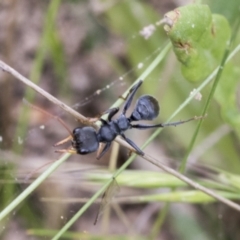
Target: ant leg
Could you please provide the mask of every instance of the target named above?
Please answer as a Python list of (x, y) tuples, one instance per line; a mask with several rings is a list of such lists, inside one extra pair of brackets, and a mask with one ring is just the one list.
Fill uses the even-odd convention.
[(54, 152), (61, 153), (66, 153), (77, 154), (77, 153), (76, 149), (70, 148), (72, 149), (63, 149), (57, 150)]
[(101, 116), (106, 114), (110, 114), (108, 116), (108, 121), (111, 121), (112, 117), (119, 111), (119, 108), (117, 107), (115, 108), (111, 108), (102, 113)]
[(64, 144), (64, 143), (69, 141), (72, 140), (72, 135), (71, 135), (66, 138), (60, 141), (53, 145), (54, 147)]
[(30, 103), (25, 99), (23, 99), (23, 103), (25, 103), (28, 107), (32, 107), (31, 108), (44, 114), (47, 116), (48, 116), (53, 119), (56, 119), (70, 134), (71, 136), (72, 134), (72, 132), (66, 124), (60, 117), (53, 115), (37, 106), (34, 105)]
[(110, 108), (112, 109), (107, 109), (109, 110), (105, 111), (103, 115), (109, 113), (108, 117), (108, 121), (106, 121), (106, 120), (101, 118), (99, 119), (102, 123), (104, 125), (109, 124), (107, 123), (111, 121), (113, 116), (119, 111), (119, 108)]
[[(111, 119), (119, 110), (119, 108), (111, 108), (107, 110), (96, 116), (97, 117), (88, 118), (88, 122), (89, 121), (93, 123), (94, 123), (100, 120), (101, 116), (106, 115), (104, 114), (109, 114), (108, 119), (108, 121), (112, 121), (111, 120)], [(110, 120), (109, 119), (110, 117)]]
[(111, 145), (111, 142), (107, 142), (104, 147), (102, 151), (97, 157), (98, 160), (107, 152)]
[(117, 108), (112, 108), (108, 110), (109, 112), (108, 119), (109, 123), (111, 121), (113, 116), (114, 116), (119, 110), (118, 106)]
[(191, 118), (187, 120), (174, 122), (168, 123), (162, 123), (154, 125), (137, 124), (132, 125), (131, 124), (132, 128), (141, 129), (158, 128), (161, 128), (171, 126), (175, 126), (183, 124), (187, 122), (194, 121), (192, 120), (197, 120), (203, 118), (202, 116), (198, 117), (194, 116), (196, 117)]
[(107, 121), (101, 118), (99, 119), (103, 125), (107, 125), (109, 123)]
[(133, 86), (130, 90), (129, 92), (130, 94), (128, 96), (124, 106), (123, 109), (122, 113), (125, 115), (126, 112), (131, 104), (131, 103), (136, 92), (141, 85), (143, 81), (141, 80)]
[(121, 134), (122, 138), (130, 145), (136, 150), (136, 153), (143, 156), (144, 154), (144, 153), (133, 141), (128, 138), (123, 134)]

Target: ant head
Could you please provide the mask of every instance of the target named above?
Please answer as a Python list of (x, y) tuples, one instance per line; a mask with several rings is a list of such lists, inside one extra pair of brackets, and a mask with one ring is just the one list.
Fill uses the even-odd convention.
[(132, 121), (147, 120), (151, 120), (157, 117), (159, 113), (159, 105), (157, 100), (153, 97), (149, 95), (143, 95), (145, 96), (141, 96), (138, 100), (130, 118)]
[(73, 130), (73, 136), (72, 145), (76, 150), (78, 154), (87, 154), (93, 152), (94, 152), (98, 149), (99, 145), (96, 132), (94, 128), (92, 127), (78, 127)]

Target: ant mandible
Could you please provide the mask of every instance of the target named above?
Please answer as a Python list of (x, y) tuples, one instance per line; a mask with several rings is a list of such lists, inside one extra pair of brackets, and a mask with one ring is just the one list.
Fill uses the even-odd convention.
[(146, 120), (152, 120), (158, 116), (160, 110), (158, 102), (155, 98), (149, 95), (144, 95), (139, 98), (133, 111), (129, 117), (126, 116), (126, 113), (130, 106), (132, 102), (134, 96), (136, 92), (143, 82), (141, 79), (140, 81), (133, 86), (130, 90), (122, 111), (119, 117), (113, 120), (112, 119), (118, 112), (120, 108), (113, 108), (106, 111), (105, 114), (108, 113), (107, 120), (100, 118), (102, 124), (99, 130), (97, 131), (92, 127), (89, 126), (85, 127), (78, 127), (74, 129), (71, 135), (67, 138), (55, 144), (54, 146), (60, 145), (67, 141), (72, 140), (72, 149), (66, 149), (58, 150), (55, 152), (66, 152), (80, 154), (84, 155), (90, 153), (97, 151), (100, 143), (106, 143), (102, 151), (96, 158), (99, 159), (107, 152), (110, 147), (113, 140), (119, 135), (130, 145), (136, 150), (136, 153), (143, 156), (144, 152), (131, 140), (125, 136), (124, 132), (129, 129), (135, 128), (136, 129), (161, 128), (168, 126), (174, 126), (178, 125), (197, 119), (196, 117), (183, 121), (162, 124), (162, 123), (153, 125), (139, 124), (131, 124), (135, 121)]

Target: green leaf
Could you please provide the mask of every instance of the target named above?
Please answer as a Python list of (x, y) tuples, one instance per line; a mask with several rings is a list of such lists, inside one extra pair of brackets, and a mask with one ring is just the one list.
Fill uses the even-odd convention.
[(228, 22), (225, 17), (218, 14), (212, 14), (208, 6), (206, 5), (193, 4), (178, 8), (170, 12), (165, 15), (165, 22), (168, 24), (164, 27), (172, 43), (175, 54), (178, 59), (182, 64), (181, 68), (183, 76), (189, 81), (200, 81), (204, 79), (217, 67), (220, 62), (222, 57), (231, 33)]

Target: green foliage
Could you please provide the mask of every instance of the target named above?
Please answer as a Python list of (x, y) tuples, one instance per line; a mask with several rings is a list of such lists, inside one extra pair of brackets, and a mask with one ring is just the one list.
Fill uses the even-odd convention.
[(230, 27), (225, 17), (217, 14), (212, 14), (208, 6), (199, 4), (193, 4), (178, 8), (170, 12), (165, 15), (165, 20), (168, 25), (164, 27), (173, 45), (173, 49), (178, 59), (182, 64), (182, 73), (187, 80), (195, 82), (203, 80), (215, 69), (220, 62), (230, 37)]

